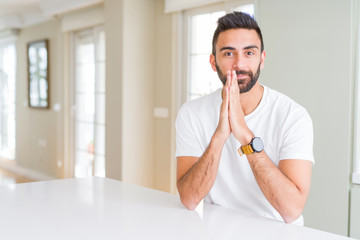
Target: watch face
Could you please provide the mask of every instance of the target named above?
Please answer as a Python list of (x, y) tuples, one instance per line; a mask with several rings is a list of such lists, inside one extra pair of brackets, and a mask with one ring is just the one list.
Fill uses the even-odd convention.
[(254, 151), (255, 152), (259, 152), (263, 151), (264, 146), (262, 141), (259, 137), (255, 137), (252, 141), (252, 147)]

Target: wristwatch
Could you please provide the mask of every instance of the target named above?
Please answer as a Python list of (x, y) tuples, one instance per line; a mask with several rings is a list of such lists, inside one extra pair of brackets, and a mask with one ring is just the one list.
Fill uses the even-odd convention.
[(248, 145), (243, 146), (239, 147), (238, 151), (240, 155), (241, 156), (245, 154), (250, 154), (255, 152), (256, 153), (263, 151), (264, 147), (262, 140), (258, 137), (254, 137)]

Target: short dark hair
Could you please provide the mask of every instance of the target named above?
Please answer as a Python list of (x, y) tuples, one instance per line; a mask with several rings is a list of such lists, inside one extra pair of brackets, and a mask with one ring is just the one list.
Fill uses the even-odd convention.
[(226, 30), (243, 28), (244, 29), (255, 30), (257, 33), (261, 41), (261, 53), (264, 49), (264, 45), (261, 31), (256, 21), (253, 17), (246, 13), (242, 12), (235, 11), (231, 13), (229, 13), (218, 19), (217, 23), (218, 23), (217, 27), (214, 33), (212, 43), (212, 53), (215, 57), (216, 51), (216, 44), (220, 33), (226, 31)]

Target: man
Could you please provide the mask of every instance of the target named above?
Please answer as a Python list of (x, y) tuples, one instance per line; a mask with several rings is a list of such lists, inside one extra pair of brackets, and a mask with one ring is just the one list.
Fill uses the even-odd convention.
[(275, 219), (289, 223), (303, 224), (302, 212), (310, 189), (311, 169), (314, 162), (312, 149), (313, 141), (312, 121), (305, 109), (283, 94), (259, 84), (258, 77), (264, 66), (265, 54), (262, 34), (255, 20), (245, 13), (233, 12), (220, 18), (213, 39), (213, 49), (210, 58), (211, 67), (218, 75), (224, 86), (216, 92), (184, 104), (177, 115), (176, 127), (177, 186), (182, 203), (189, 209), (194, 209), (203, 198), (208, 202), (228, 207), (241, 209), (258, 215)]

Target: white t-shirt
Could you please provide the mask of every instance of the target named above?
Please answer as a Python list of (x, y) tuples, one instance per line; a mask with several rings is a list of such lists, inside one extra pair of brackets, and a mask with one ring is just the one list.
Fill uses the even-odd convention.
[[(264, 89), (263, 96), (257, 108), (245, 118), (247, 125), (256, 137), (260, 137), (264, 144), (264, 150), (277, 167), (281, 159), (295, 159), (308, 160), (314, 163), (313, 152), (313, 128), (311, 118), (305, 109), (288, 97), (263, 85)], [(283, 221), (282, 217), (272, 206), (265, 197), (256, 181), (245, 154), (241, 158), (237, 150), (241, 146), (237, 139), (231, 134), (225, 143), (221, 156), (217, 176), (213, 186), (204, 201), (227, 207), (236, 208), (262, 216)], [(208, 95), (184, 104), (179, 111), (176, 122), (176, 157), (185, 156), (201, 157), (208, 145), (217, 127), (219, 120), (220, 108), (222, 101), (220, 88), (218, 90)], [(303, 219), (301, 215), (294, 223), (303, 224)]]

